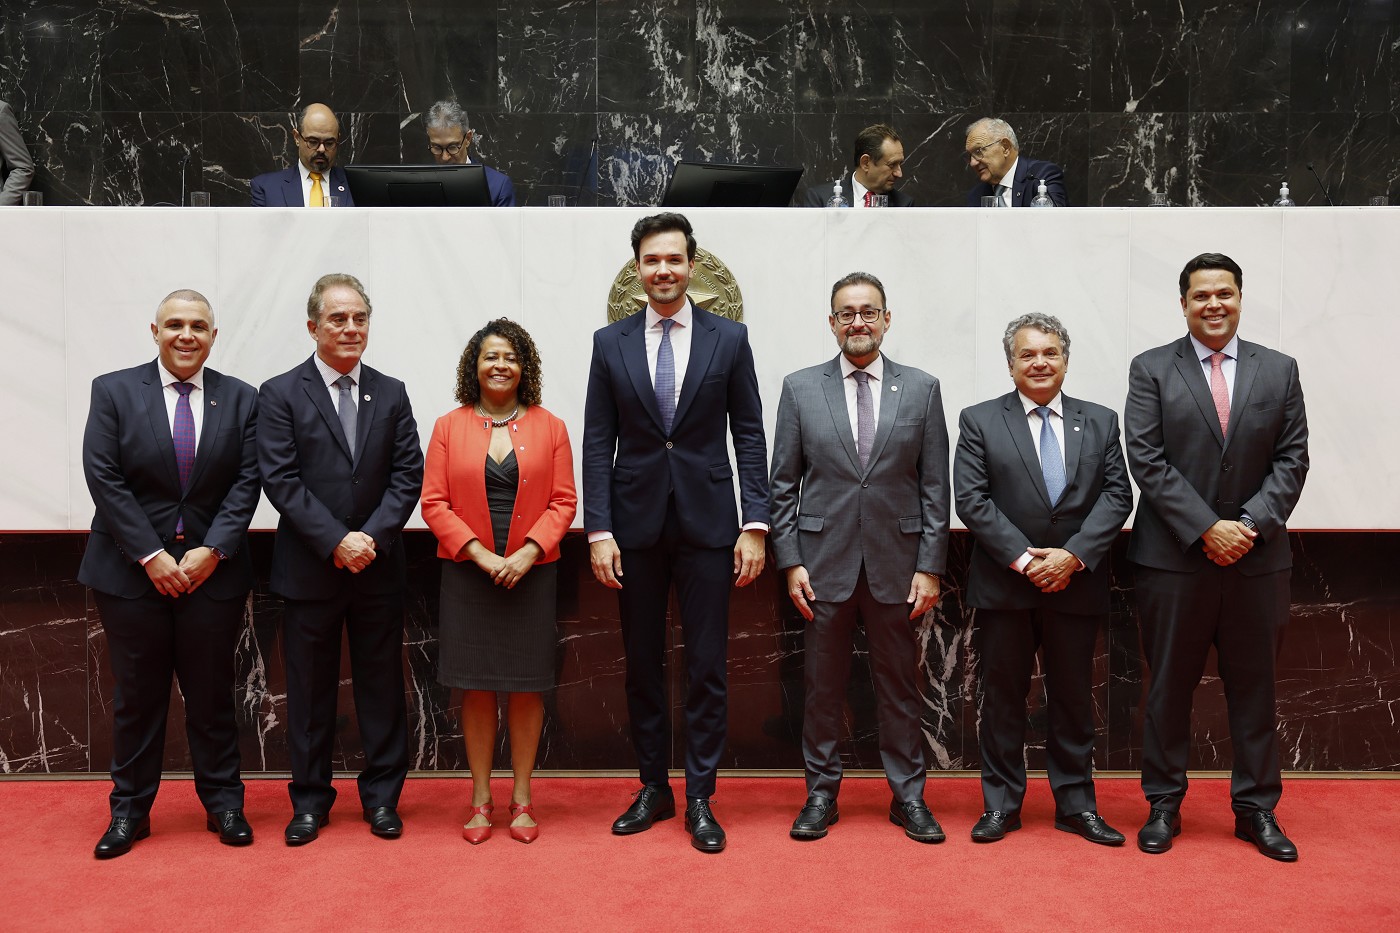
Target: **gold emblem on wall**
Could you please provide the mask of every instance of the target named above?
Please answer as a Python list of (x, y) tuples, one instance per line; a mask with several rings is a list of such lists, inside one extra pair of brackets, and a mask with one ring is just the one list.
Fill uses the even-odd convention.
[[(739, 286), (727, 266), (713, 254), (698, 246), (687, 293), (698, 307), (738, 322), (743, 321), (743, 302)], [(628, 260), (616, 276), (609, 293), (607, 310), (609, 323), (617, 322), (645, 307), (647, 300), (633, 260)]]

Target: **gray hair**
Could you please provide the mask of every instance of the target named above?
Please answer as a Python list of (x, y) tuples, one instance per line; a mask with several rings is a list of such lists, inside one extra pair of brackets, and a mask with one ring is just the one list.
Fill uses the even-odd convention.
[(188, 301), (203, 304), (208, 311), (212, 322), (215, 318), (214, 311), (210, 302), (203, 294), (193, 289), (183, 288), (171, 292), (158, 303), (156, 314), (158, 316), (161, 308), (168, 302), (173, 300)]
[(308, 298), (307, 307), (307, 316), (310, 321), (317, 321), (324, 305), (324, 293), (329, 287), (343, 286), (348, 287), (356, 291), (365, 303), (367, 313), (372, 315), (372, 307), (368, 296), (361, 282), (354, 275), (339, 273), (331, 273), (323, 276), (316, 281)]
[(467, 114), (456, 101), (444, 100), (435, 103), (430, 107), (424, 118), (426, 126), (432, 128), (447, 128), (456, 127), (460, 128), (464, 136), (472, 132)]
[(872, 274), (858, 271), (847, 274), (835, 282), (832, 288), (830, 300), (834, 306), (835, 297), (840, 290), (851, 285), (866, 284), (874, 287), (879, 291), (882, 304), (887, 304), (887, 298), (883, 285), (879, 279)]
[(1064, 325), (1054, 316), (1038, 312), (1030, 312), (1022, 315), (1012, 320), (1008, 325), (1003, 336), (1003, 346), (1008, 363), (1013, 362), (1014, 340), (1016, 333), (1025, 328), (1033, 328), (1045, 334), (1057, 336), (1061, 342), (1064, 358), (1067, 363), (1070, 355), (1070, 337)]
[(966, 137), (978, 130), (982, 129), (999, 139), (1004, 138), (1009, 142), (1012, 148), (1019, 151), (1019, 144), (1015, 132), (1007, 122), (999, 118), (985, 117), (971, 123), (964, 132)]

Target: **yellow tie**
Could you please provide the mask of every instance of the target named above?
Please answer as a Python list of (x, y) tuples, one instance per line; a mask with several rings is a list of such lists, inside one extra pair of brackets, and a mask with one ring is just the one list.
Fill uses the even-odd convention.
[(310, 192), (309, 207), (324, 207), (324, 196), (321, 183), (322, 175), (316, 172), (309, 172), (312, 183)]

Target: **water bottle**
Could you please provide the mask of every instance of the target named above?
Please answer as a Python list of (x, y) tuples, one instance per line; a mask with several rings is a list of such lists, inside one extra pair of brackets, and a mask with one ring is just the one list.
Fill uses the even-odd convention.
[(1272, 206), (1279, 207), (1289, 207), (1296, 206), (1296, 202), (1291, 199), (1288, 185), (1286, 179), (1279, 188), (1279, 198), (1272, 202)]
[(1055, 207), (1054, 203), (1047, 193), (1047, 185), (1043, 180), (1038, 183), (1037, 193), (1031, 204), (1032, 207)]
[(832, 194), (826, 205), (829, 208), (846, 208), (850, 206), (843, 196), (841, 186), (841, 181), (839, 178), (833, 182)]

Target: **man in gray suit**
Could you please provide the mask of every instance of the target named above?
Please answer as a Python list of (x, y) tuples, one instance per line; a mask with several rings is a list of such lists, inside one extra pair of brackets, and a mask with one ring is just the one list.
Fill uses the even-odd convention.
[(1016, 390), (962, 411), (954, 463), (955, 508), (976, 540), (966, 599), (976, 610), (974, 632), (981, 698), (979, 734), (985, 811), (970, 833), (974, 842), (995, 842), (1021, 826), (1020, 813), (1026, 786), (1024, 751), (1027, 695), (1037, 651), (1041, 652), (1046, 691), (1048, 773), (1056, 805), (1055, 827), (1103, 845), (1121, 845), (1125, 838), (1097, 814), (1092, 773), (1094, 710), (1091, 690), (1095, 641), (1110, 609), (1108, 557), (1110, 550), (1132, 508), (1132, 493), (1120, 445), (1117, 415), (1110, 409), (1061, 394), (1071, 348), (1069, 335), (1057, 317), (1031, 312), (1009, 322), (1002, 343)]
[(25, 146), (16, 118), (9, 104), (0, 99), (0, 181), (4, 182), (0, 190), (0, 205), (19, 205), (25, 192), (29, 189), (34, 172), (33, 161)]
[(1145, 710), (1142, 785), (1151, 810), (1138, 836), (1139, 849), (1153, 854), (1168, 851), (1181, 826), (1179, 811), (1187, 786), (1192, 696), (1213, 645), (1227, 704), (1233, 760), (1231, 791), (1236, 835), (1275, 860), (1295, 861), (1298, 853), (1273, 814), (1282, 791), (1276, 726), (1275, 664), (1290, 606), (1291, 549), (1285, 524), (1299, 499), (1309, 464), (1306, 413), (1295, 359), (1236, 337), (1241, 312), (1242, 269), (1226, 255), (1206, 252), (1189, 261), (1179, 276), (1180, 300), (1189, 335), (1141, 354), (1131, 362), (1124, 418), (1128, 464), (1141, 494), (1127, 556), (1136, 565), (1135, 582), (1144, 653), (1152, 674)]
[(833, 285), (829, 325), (842, 351), (835, 359), (787, 376), (779, 403), (771, 476), (773, 548), (791, 600), (806, 620), (803, 749), (809, 795), (790, 831), (794, 839), (820, 839), (838, 819), (837, 800), (842, 771), (838, 750), (845, 692), (850, 673), (853, 631), (858, 621), (866, 626), (877, 701), (881, 756), (893, 794), (889, 819), (918, 842), (941, 842), (946, 836), (924, 801), (925, 765), (920, 715), (922, 703), (916, 675), (920, 654), (916, 625), (937, 601), (947, 555), (949, 507), (948, 440), (938, 379), (881, 355), (880, 346), (892, 322), (882, 283), (872, 275), (856, 271)]

